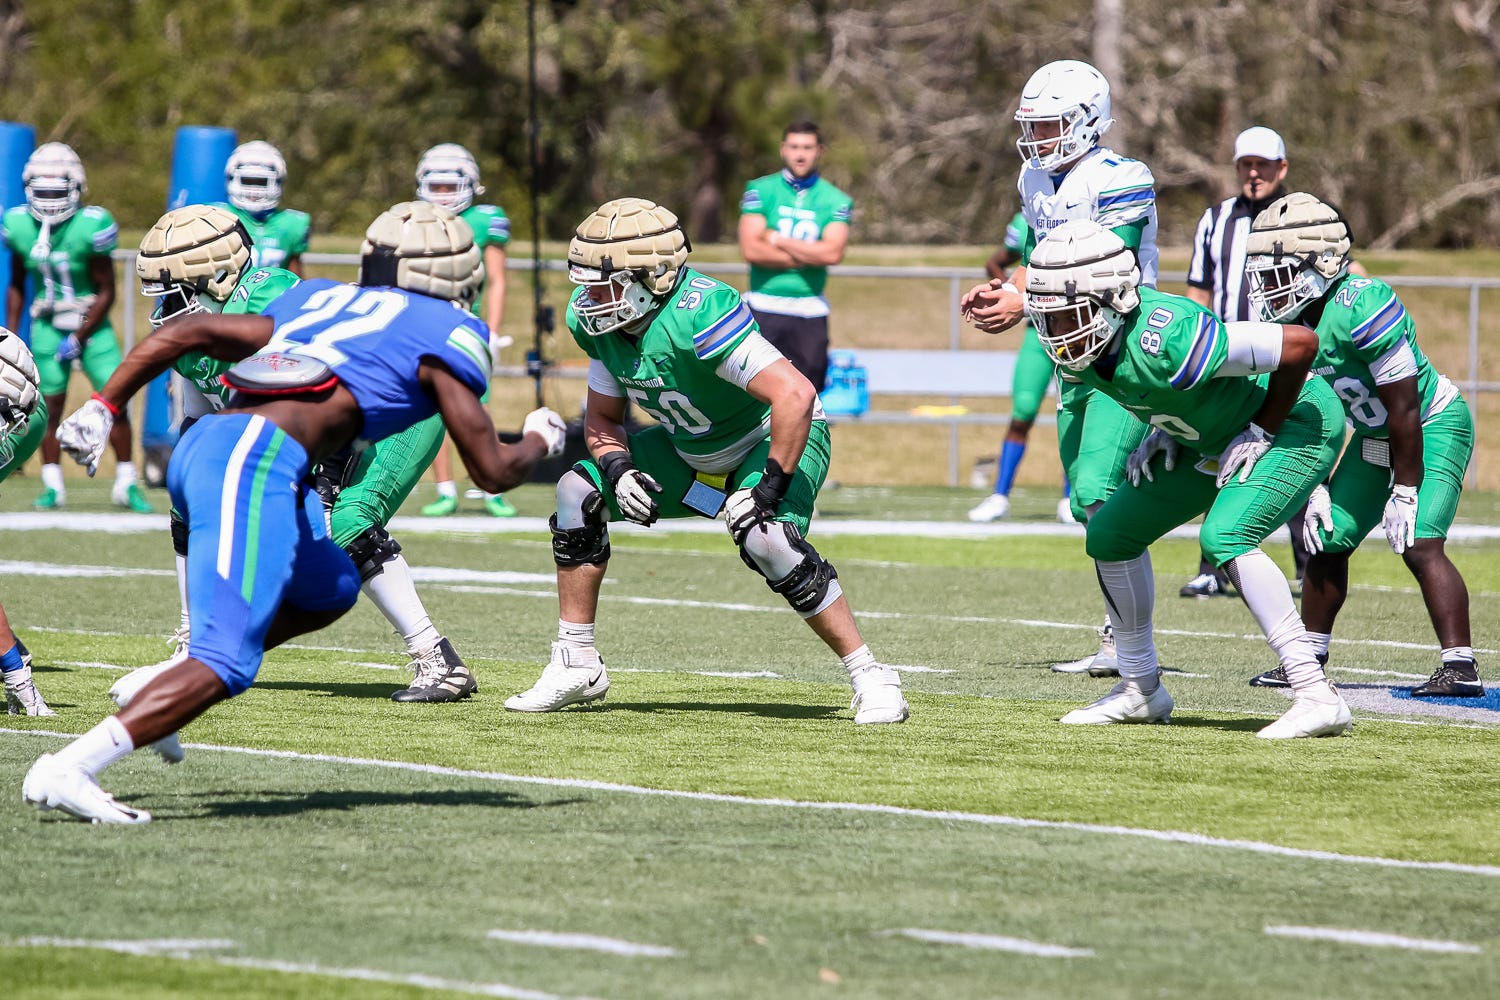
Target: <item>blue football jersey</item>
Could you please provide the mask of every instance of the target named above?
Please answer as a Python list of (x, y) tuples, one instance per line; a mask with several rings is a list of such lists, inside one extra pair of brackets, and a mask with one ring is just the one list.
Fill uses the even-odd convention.
[(486, 324), (449, 302), (391, 287), (366, 287), (318, 279), (304, 281), (279, 296), (262, 313), (276, 322), (273, 338), (259, 354), (278, 353), (313, 359), (327, 365), (353, 395), (365, 416), (359, 440), (368, 443), (393, 435), (437, 413), (436, 404), (419, 383), (418, 371), (423, 358), (436, 358), (478, 396), (485, 392), (492, 372)]

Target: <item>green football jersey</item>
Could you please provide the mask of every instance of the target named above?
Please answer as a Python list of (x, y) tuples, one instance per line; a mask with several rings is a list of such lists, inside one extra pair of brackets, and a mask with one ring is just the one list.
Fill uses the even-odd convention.
[[(300, 280), (293, 272), (275, 268), (262, 268), (244, 273), (221, 310), (222, 314), (243, 314), (258, 315), (273, 301)], [(177, 359), (172, 369), (189, 380), (212, 403), (215, 410), (221, 408), (229, 391), (220, 380), (220, 376), (233, 366), (234, 362), (220, 361), (200, 352), (191, 352)]]
[[(492, 245), (504, 249), (510, 241), (510, 220), (499, 206), (474, 204), (460, 213), (460, 218), (468, 224), (473, 232), (476, 244), (481, 250)], [(493, 276), (486, 274), (471, 307), (471, 313), (480, 317), (483, 299), (483, 290)]]
[(1003, 236), (1003, 246), (1019, 256), (1027, 246), (1030, 237), (1030, 228), (1024, 213), (1018, 211), (1008, 223)]
[[(1343, 404), (1356, 433), (1378, 438), (1388, 438), (1388, 411), (1378, 396), (1376, 372), (1385, 372), (1398, 378), (1416, 375), (1421, 402), (1421, 419), (1425, 423), (1458, 397), (1458, 389), (1431, 365), (1417, 345), (1414, 323), (1391, 287), (1378, 279), (1345, 274), (1327, 289), (1315, 325), (1320, 344), (1312, 373), (1329, 383)], [(1401, 348), (1408, 347), (1415, 362), (1415, 371), (1403, 360)]]
[(1217, 455), (1250, 423), (1265, 399), (1267, 376), (1213, 377), (1227, 357), (1227, 337), (1222, 323), (1208, 309), (1184, 297), (1140, 287), (1141, 306), (1129, 316), (1110, 349), (1087, 368), (1074, 374), (1083, 382), (1103, 392), (1154, 427), (1162, 429), (1184, 446), (1206, 455)]
[[(118, 226), (108, 210), (97, 206), (84, 206), (67, 220), (51, 228), (47, 245), (40, 242), (41, 224), (24, 205), (6, 211), (0, 224), (0, 238), (8, 250), (22, 258), (28, 271), (36, 279), (33, 315), (46, 321), (65, 312), (76, 312), (79, 320), (86, 307), (75, 305), (76, 300), (96, 294), (98, 290), (88, 272), (89, 260), (108, 255), (118, 246)], [(107, 316), (99, 330), (111, 330)]]
[(569, 304), (565, 320), (575, 340), (590, 358), (602, 363), (628, 399), (666, 429), (678, 454), (693, 468), (713, 473), (730, 471), (769, 432), (769, 407), (717, 373), (721, 362), (758, 327), (748, 307), (734, 287), (684, 267), (676, 288), (630, 337), (618, 330), (592, 336), (578, 320), (572, 304), (587, 291), (580, 287)]
[[(765, 216), (767, 226), (786, 238), (813, 242), (821, 238), (830, 223), (849, 223), (852, 212), (852, 198), (816, 174), (799, 181), (792, 178), (788, 171), (755, 178), (748, 183), (741, 201), (741, 213)], [(767, 268), (751, 264), (750, 270), (750, 291), (767, 295), (790, 297), (813, 297), (822, 295), (827, 281), (827, 267), (805, 266), (787, 269)]]
[(234, 213), (244, 225), (252, 241), (252, 267), (282, 268), (288, 260), (306, 252), (309, 244), (310, 216), (306, 213), (289, 209), (275, 209), (261, 217), (226, 203), (217, 205)]

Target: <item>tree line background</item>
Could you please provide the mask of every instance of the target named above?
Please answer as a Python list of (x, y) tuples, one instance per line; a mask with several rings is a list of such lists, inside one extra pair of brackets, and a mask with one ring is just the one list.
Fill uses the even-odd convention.
[[(856, 197), (856, 242), (992, 243), (1016, 207), (1015, 105), (1021, 84), (1038, 65), (1055, 58), (1088, 58), (1112, 78), (1116, 124), (1107, 142), (1151, 165), (1157, 179), (1163, 243), (1185, 244), (1205, 203), (1232, 194), (1232, 138), (1250, 124), (1269, 124), (1287, 139), (1292, 183), (1340, 204), (1364, 247), (1495, 245), (1500, 214), (1500, 0), (1304, 0), (1294, 5), (1238, 0), (1026, 0), (536, 0), (540, 217), (543, 238), (562, 238), (594, 204), (628, 193), (675, 207), (700, 243), (732, 237), (743, 182), (777, 168), (781, 128), (794, 118), (812, 117), (825, 127), (825, 174)], [(505, 207), (521, 237), (530, 233), (526, 0), (414, 0), (352, 4), (342, 0), (234, 0), (192, 5), (166, 0), (0, 0), (0, 118), (34, 124), (40, 141), (68, 141), (86, 161), (93, 202), (107, 206), (130, 228), (148, 227), (164, 207), (173, 134), (180, 124), (223, 125), (278, 145), (290, 164), (284, 204), (312, 212), (316, 230), (355, 233), (390, 202), (413, 196), (415, 159), (429, 144), (457, 140), (476, 152), (491, 200)]]

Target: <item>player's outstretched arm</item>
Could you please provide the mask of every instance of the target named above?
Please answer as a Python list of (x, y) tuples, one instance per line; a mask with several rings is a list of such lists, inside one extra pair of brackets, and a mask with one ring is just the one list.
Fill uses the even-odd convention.
[(501, 493), (513, 489), (528, 478), (536, 464), (549, 454), (549, 443), (539, 432), (526, 432), (519, 444), (501, 445), (489, 415), (474, 392), (439, 362), (429, 359), (421, 365), (420, 378), (423, 385), (436, 402), (444, 423), (476, 485), (488, 493)]
[(270, 318), (261, 316), (195, 313), (171, 320), (132, 349), (97, 395), (118, 411), (144, 386), (171, 367), (177, 359), (190, 352), (200, 352), (217, 360), (235, 362), (251, 356), (271, 341), (275, 325)]

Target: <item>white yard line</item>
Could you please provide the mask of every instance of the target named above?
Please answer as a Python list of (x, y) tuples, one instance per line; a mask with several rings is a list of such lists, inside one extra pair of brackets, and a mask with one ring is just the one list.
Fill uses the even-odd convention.
[(237, 942), (230, 940), (101, 940), (30, 937), (15, 941), (14, 946), (92, 949), (144, 956), (207, 961), (218, 965), (284, 973), (387, 983), (515, 1000), (566, 1000), (557, 994), (498, 983), (480, 983), (419, 974), (407, 974), (368, 969), (324, 966), (314, 963), (296, 963), (279, 960), (198, 953), (235, 947)]
[[(1416, 861), (1295, 848), (1257, 841), (1221, 838), (1186, 832), (1048, 820), (946, 810), (929, 810), (870, 803), (808, 801), (653, 788), (585, 779), (568, 779), (471, 770), (430, 764), (208, 744), (183, 744), (192, 749), (270, 758), (387, 769), (483, 781), (575, 789), (640, 796), (774, 808), (890, 815), (953, 823), (1069, 831), (1112, 837), (1130, 837), (1202, 847), (1248, 852), (1297, 859), (1401, 869), (1453, 872), (1500, 879), (1500, 866), (1438, 861)], [(0, 734), (73, 739), (78, 734), (53, 731), (0, 728)]]
[[(445, 569), (428, 569), (431, 587), (457, 593), (486, 594), (556, 600), (551, 576)], [(958, 616), (918, 612), (861, 610), (858, 617), (871, 619), (924, 620), (963, 624), (992, 624), (1063, 630), (1096, 630), (1096, 624), (976, 615)], [(172, 571), (0, 561), (0, 571), (15, 576), (126, 576), (144, 575), (173, 576)], [(679, 607), (731, 612), (785, 614), (785, 605), (766, 606), (734, 602), (705, 601), (602, 593), (601, 601), (643, 606)], [(1260, 634), (1157, 628), (1156, 635), (1195, 638), (1214, 638), (1264, 643)], [(1416, 650), (1437, 650), (1437, 643), (1334, 637), (1333, 644)], [(446, 582), (460, 580), (497, 580), (502, 577), (526, 578), (516, 582), (542, 582), (548, 584), (547, 589), (533, 590), (495, 584)], [(45, 627), (27, 624), (26, 628), (43, 631), (123, 637), (126, 633)], [(287, 648), (352, 653), (380, 652), (376, 650), (313, 645), (287, 644)], [(1477, 654), (1494, 655), (1495, 649), (1475, 647)], [(423, 571), (413, 570), (418, 580), (425, 579)]]
[(1451, 941), (1415, 938), (1379, 932), (1356, 930), (1295, 926), (1268, 926), (1263, 929), (1266, 935), (1335, 942), (1373, 947), (1398, 948), (1408, 950), (1445, 953), (1478, 954), (1483, 953), (1480, 946)]
[(614, 673), (653, 674), (677, 673), (711, 677), (738, 679), (780, 679), (782, 675), (767, 670), (749, 671), (684, 671), (649, 668), (615, 668)]
[(953, 932), (908, 928), (881, 932), (888, 936), (902, 936), (925, 942), (956, 945), (974, 949), (1003, 951), (1042, 957), (1093, 957), (1094, 951), (1088, 948), (1075, 948), (1003, 936), (966, 932)]
[(486, 933), (490, 939), (513, 943), (552, 948), (583, 950), (628, 957), (673, 957), (678, 953), (670, 947), (639, 943), (589, 934), (552, 932), (536, 930), (510, 930), (492, 929)]
[[(1003, 521), (984, 524), (964, 521), (892, 520), (821, 518), (814, 520), (813, 533), (821, 537), (860, 536), (977, 539), (1027, 536), (1084, 538), (1082, 527), (1050, 521)], [(0, 514), (0, 531), (65, 531), (121, 534), (167, 531), (169, 519), (164, 515), (24, 511)], [(547, 518), (521, 517), (504, 519), (476, 516), (437, 518), (399, 516), (387, 525), (394, 534), (453, 536), (528, 534), (549, 534)], [(696, 517), (659, 522), (650, 529), (625, 522), (610, 524), (612, 535), (645, 537), (672, 534), (724, 534), (722, 521)], [(1454, 543), (1500, 539), (1500, 525), (1454, 524), (1447, 538)], [(1191, 540), (1198, 538), (1199, 525), (1189, 523), (1171, 531), (1164, 537)], [(1271, 539), (1288, 537), (1281, 529)]]

